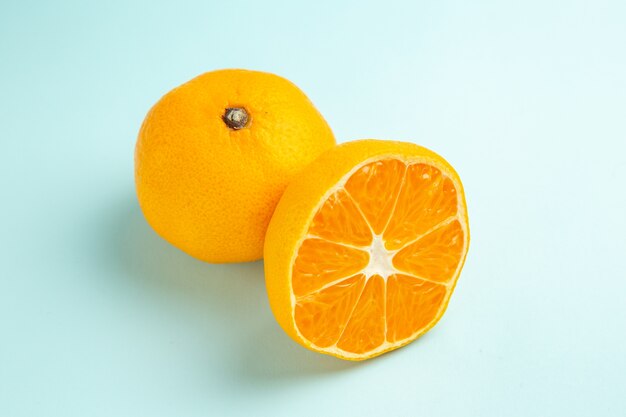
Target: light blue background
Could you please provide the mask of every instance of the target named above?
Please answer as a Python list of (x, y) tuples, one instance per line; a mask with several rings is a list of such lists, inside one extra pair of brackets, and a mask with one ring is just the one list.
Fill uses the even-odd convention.
[[(622, 1), (527, 1), (331, 2), (209, 1), (183, 2), (67, 1), (63, 3), (3, 0), (0, 11), (0, 416), (318, 416), (626, 416), (626, 197), (626, 4)], [(195, 261), (158, 238), (144, 222), (133, 193), (133, 152), (135, 137), (146, 111), (164, 92), (202, 72), (223, 67), (240, 67), (277, 72), (298, 84), (324, 113), (340, 141), (368, 137), (416, 141), (443, 154), (461, 173), (468, 197), (473, 239), (468, 260), (447, 313), (436, 329), (408, 347), (365, 363), (353, 364), (307, 351), (290, 340), (271, 317), (264, 287), (262, 263), (220, 266)]]

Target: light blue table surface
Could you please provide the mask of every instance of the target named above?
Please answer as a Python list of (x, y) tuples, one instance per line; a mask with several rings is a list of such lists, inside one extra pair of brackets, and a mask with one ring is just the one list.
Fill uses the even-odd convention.
[[(556, 1), (284, 2), (218, 1), (174, 2), (78, 1), (48, 2), (4, 0), (0, 10), (0, 417), (250, 416), (625, 416), (626, 408), (626, 4), (622, 1)], [(329, 121), (339, 141), (368, 137), (413, 141), (442, 153), (458, 170), (466, 187), (473, 238), (467, 262), (446, 315), (430, 333), (404, 349), (357, 365), (307, 351), (288, 338), (273, 319), (264, 288), (262, 262), (234, 265), (210, 265), (190, 258), (156, 236), (143, 219), (133, 192), (133, 149), (138, 128), (148, 108), (166, 91), (202, 72), (228, 66), (272, 71), (291, 79), (305, 91)]]

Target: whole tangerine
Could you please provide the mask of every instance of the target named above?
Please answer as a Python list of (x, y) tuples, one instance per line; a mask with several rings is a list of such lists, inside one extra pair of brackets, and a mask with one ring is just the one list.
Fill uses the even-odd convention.
[(167, 93), (149, 111), (139, 132), (135, 152), (135, 180), (138, 199), (146, 220), (161, 237), (193, 257), (213, 263), (252, 261), (262, 258), (265, 233), (274, 209), (290, 180), (321, 153), (335, 145), (333, 133), (324, 119), (304, 93), (290, 81), (270, 73), (236, 69), (225, 69), (202, 74)]

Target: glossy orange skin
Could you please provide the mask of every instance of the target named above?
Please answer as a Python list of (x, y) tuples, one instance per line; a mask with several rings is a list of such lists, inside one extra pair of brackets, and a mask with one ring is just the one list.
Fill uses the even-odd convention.
[[(272, 74), (254, 71), (231, 69), (205, 73), (174, 89), (161, 98), (147, 114), (138, 136), (135, 153), (135, 178), (138, 200), (148, 222), (159, 235), (175, 246), (198, 259), (215, 263), (251, 261), (262, 258), (265, 232), (277, 202), (292, 177), (324, 151), (335, 145), (335, 139), (329, 126), (304, 93), (288, 80)], [(248, 125), (238, 130), (230, 129), (222, 119), (226, 108), (243, 107), (249, 115)]]

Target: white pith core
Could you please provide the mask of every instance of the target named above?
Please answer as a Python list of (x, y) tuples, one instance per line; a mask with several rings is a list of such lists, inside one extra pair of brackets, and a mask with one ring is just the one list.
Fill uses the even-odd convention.
[[(462, 198), (457, 193), (457, 209), (456, 214), (442, 221), (413, 240), (407, 243), (403, 247), (396, 250), (388, 250), (385, 246), (382, 234), (377, 234), (370, 228), (373, 238), (370, 246), (356, 246), (335, 242), (334, 243), (351, 247), (366, 251), (369, 255), (369, 261), (367, 266), (357, 274), (365, 275), (366, 282), (375, 275), (381, 276), (385, 283), (385, 300), (386, 296), (387, 279), (391, 276), (397, 274), (412, 276), (418, 279), (447, 287), (447, 293), (441, 305), (439, 312), (436, 317), (440, 318), (442, 310), (446, 308), (450, 297), (464, 263), (468, 244), (468, 231), (466, 227), (466, 215), (465, 208), (462, 203)], [(463, 255), (452, 278), (446, 283), (435, 281), (396, 269), (393, 265), (393, 258), (399, 251), (434, 231), (451, 223), (457, 219), (463, 231), (464, 244)], [(366, 354), (372, 355), (405, 345), (427, 331), (436, 323), (437, 320), (405, 339), (389, 342), (387, 338), (385, 321), (385, 340), (381, 345)], [(311, 223), (313, 217), (328, 198), (338, 190), (343, 188), (348, 179), (363, 166), (375, 161), (385, 159), (379, 156), (363, 162), (355, 167), (324, 195), (316, 209), (312, 211), (311, 218), (307, 224)], [(321, 347), (309, 342), (318, 351), (335, 354), (345, 358), (361, 358), (363, 354), (357, 354), (341, 349), (337, 345), (341, 339), (342, 333), (335, 344), (327, 347)], [(438, 167), (444, 176), (448, 177), (453, 182), (457, 192), (462, 188), (448, 172)], [(306, 233), (300, 241), (294, 254), (294, 260), (304, 240), (308, 238), (321, 238)], [(407, 166), (414, 163), (425, 163), (433, 166), (432, 161), (416, 159), (409, 161), (403, 161)], [(291, 290), (292, 312), (298, 301)], [(321, 290), (336, 284), (340, 281), (350, 278), (346, 277), (321, 287)], [(294, 328), (302, 340), (307, 340), (300, 332), (297, 326), (294, 322)], [(358, 203), (352, 198), (364, 219), (366, 219)], [(389, 220), (394, 216), (395, 204), (393, 209), (389, 216)], [(389, 159), (400, 159), (391, 155)], [(365, 289), (364, 284), (360, 297)], [(397, 192), (399, 196), (402, 186)]]
[(390, 251), (386, 249), (381, 235), (374, 235), (373, 240), (367, 251), (369, 254), (369, 264), (361, 271), (368, 279), (375, 275), (380, 275), (385, 280), (391, 275), (399, 273), (392, 265), (392, 259), (397, 251)]

